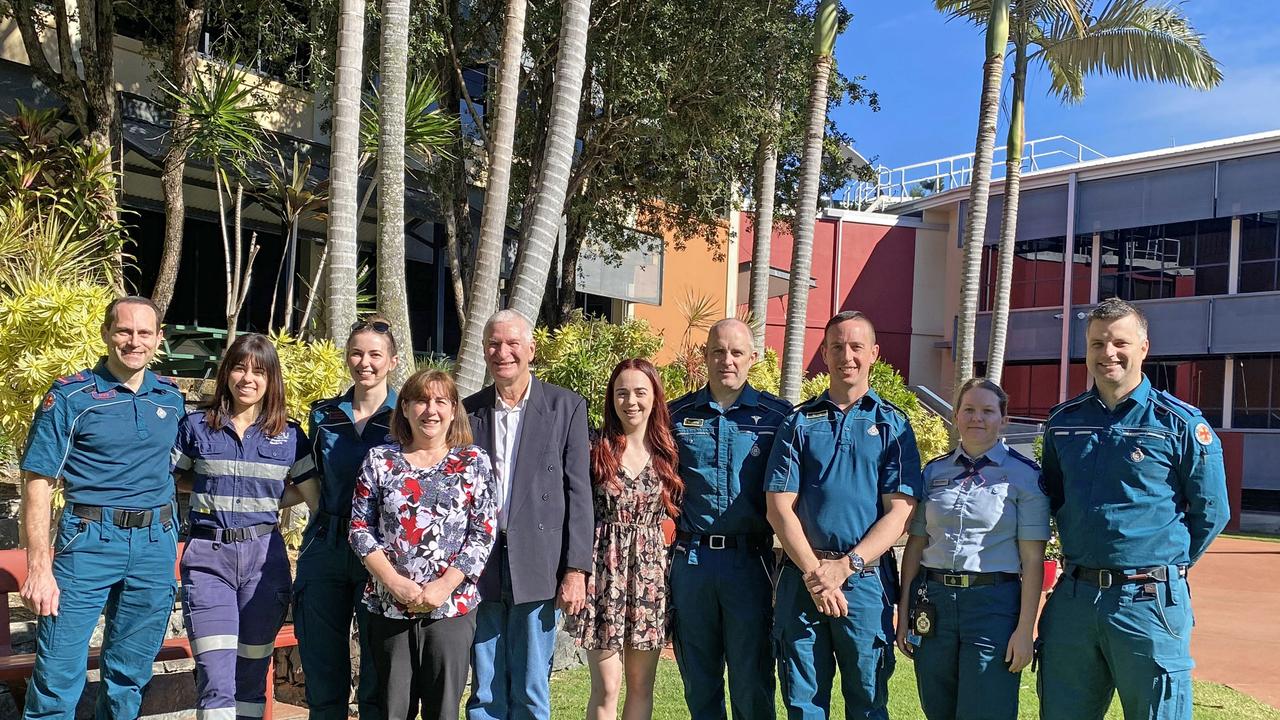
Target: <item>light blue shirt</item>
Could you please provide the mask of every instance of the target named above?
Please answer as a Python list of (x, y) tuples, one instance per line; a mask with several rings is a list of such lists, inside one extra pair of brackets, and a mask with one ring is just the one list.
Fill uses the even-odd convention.
[(1050, 536), (1048, 496), (1039, 488), (1040, 468), (1035, 462), (1011, 449), (1002, 440), (976, 460), (967, 457), (961, 448), (930, 462), (923, 470), (925, 497), (917, 507), (910, 529), (910, 535), (929, 538), (922, 557), (922, 565), (933, 570), (950, 571), (1019, 573), (1021, 568), (1017, 540), (1047, 541)]

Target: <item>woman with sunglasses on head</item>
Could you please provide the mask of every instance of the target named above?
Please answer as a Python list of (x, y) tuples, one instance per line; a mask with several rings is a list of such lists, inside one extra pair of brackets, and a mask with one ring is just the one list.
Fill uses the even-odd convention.
[[(369, 576), (359, 557), (351, 549), (348, 539), (353, 494), (359, 469), (370, 449), (392, 441), (390, 426), (398, 395), (388, 384), (388, 374), (399, 364), (396, 341), (389, 323), (377, 315), (354, 323), (345, 344), (346, 362), (354, 385), (343, 394), (313, 404), (308, 422), (319, 483), (318, 505), (305, 532), (294, 584), (294, 619), (300, 655), (306, 677), (305, 691), (311, 717), (323, 720), (347, 720), (351, 678), (350, 626), (354, 614), (359, 630), (361, 660), (368, 657), (368, 613), (361, 601)], [(371, 666), (361, 662), (357, 698), (360, 720), (381, 720), (384, 712), (377, 697), (377, 679)]]
[(913, 661), (922, 708), (928, 720), (1013, 720), (1017, 717), (1020, 673), (1032, 660), (1034, 629), (1042, 585), (1045, 547), (1050, 535), (1049, 500), (1039, 487), (1040, 469), (1036, 463), (1007, 446), (1001, 434), (1007, 424), (1007, 394), (996, 384), (981, 377), (964, 382), (958, 394), (954, 419), (961, 443), (954, 451), (931, 461), (923, 470), (926, 494), (916, 509), (902, 563), (897, 645)]
[(590, 453), (595, 513), (595, 568), (588, 581), (586, 607), (566, 623), (566, 628), (586, 651), (593, 684), (586, 716), (588, 720), (614, 719), (624, 675), (627, 690), (622, 720), (640, 720), (652, 717), (654, 683), (659, 655), (666, 641), (667, 549), (662, 527), (663, 519), (676, 516), (684, 484), (677, 472), (678, 456), (663, 388), (655, 367), (645, 359), (628, 359), (615, 366), (607, 386), (603, 428)]
[(301, 428), (286, 417), (284, 385), (277, 353), (269, 339), (257, 333), (237, 337), (220, 364), (212, 399), (205, 408), (182, 418), (173, 454), (173, 466), (181, 487), (191, 490), (190, 537), (180, 563), (185, 623), (196, 665), (197, 717), (233, 719), (238, 716), (262, 716), (267, 701), (267, 673), (275, 638), (286, 617), (291, 583), (289, 563), (278, 525), (279, 508), (314, 494), (312, 448)]
[(451, 375), (439, 370), (420, 370), (406, 380), (390, 425), (395, 443), (371, 449), (360, 470), (352, 503), (350, 542), (373, 576), (363, 596), (370, 614), (370, 659), (377, 674), (380, 698), (388, 720), (456, 720), (469, 672), (471, 648), (476, 629), (475, 608), (479, 601), (477, 583), (496, 539), (497, 500), (489, 455), (474, 444), (469, 421)]

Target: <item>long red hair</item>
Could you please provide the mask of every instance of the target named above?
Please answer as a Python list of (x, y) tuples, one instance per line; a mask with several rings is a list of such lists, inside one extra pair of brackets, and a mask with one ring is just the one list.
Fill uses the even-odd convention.
[(655, 367), (643, 358), (622, 360), (613, 370), (606, 389), (603, 426), (599, 439), (592, 445), (591, 458), (593, 484), (604, 485), (614, 492), (621, 492), (622, 486), (617, 476), (623, 452), (627, 446), (627, 440), (613, 401), (616, 382), (622, 371), (633, 370), (641, 372), (649, 379), (653, 391), (652, 407), (644, 437), (651, 448), (651, 464), (660, 481), (663, 504), (668, 515), (673, 518), (679, 515), (679, 505), (685, 486), (678, 473), (678, 453), (670, 426), (670, 417), (662, 384)]

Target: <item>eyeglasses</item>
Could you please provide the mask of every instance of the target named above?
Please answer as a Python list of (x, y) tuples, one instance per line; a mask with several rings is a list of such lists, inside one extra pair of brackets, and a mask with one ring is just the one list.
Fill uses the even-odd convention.
[(391, 330), (390, 324), (384, 321), (375, 321), (359, 320), (352, 324), (351, 331), (353, 333), (365, 330), (371, 330), (380, 334), (389, 334)]

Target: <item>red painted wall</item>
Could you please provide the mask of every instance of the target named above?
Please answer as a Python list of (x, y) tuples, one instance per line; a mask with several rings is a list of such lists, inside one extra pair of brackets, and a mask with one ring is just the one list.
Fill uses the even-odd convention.
[[(820, 219), (815, 225), (813, 259), (810, 275), (816, 283), (808, 298), (805, 347), (806, 369), (810, 374), (827, 371), (820, 352), (824, 324), (833, 314), (846, 310), (861, 310), (875, 323), (881, 356), (907, 377), (910, 358), (911, 317), (915, 253), (915, 229), (844, 222), (840, 232), (840, 256), (838, 285), (836, 279), (837, 219)], [(786, 297), (770, 299), (766, 327), (766, 344), (782, 352), (786, 315)], [(775, 223), (771, 248), (771, 267), (790, 269), (793, 237), (788, 226)], [(750, 262), (754, 243), (754, 216), (744, 213), (739, 246), (739, 261)]]

